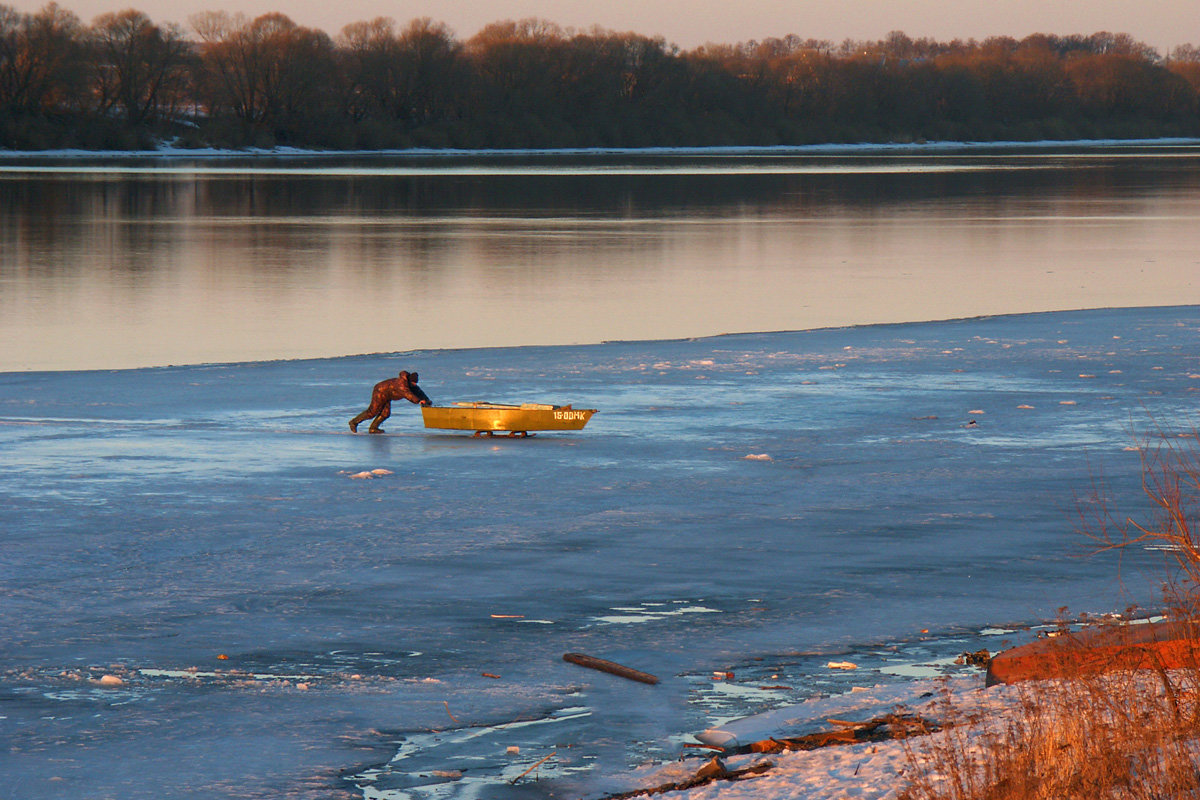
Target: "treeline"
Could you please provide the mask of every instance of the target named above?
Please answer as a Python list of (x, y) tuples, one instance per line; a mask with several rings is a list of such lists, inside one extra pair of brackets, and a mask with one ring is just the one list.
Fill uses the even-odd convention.
[(941, 42), (893, 33), (882, 41), (833, 43), (794, 36), (683, 51), (660, 38), (595, 29), (578, 33), (541, 20), (495, 22), (463, 42), (444, 25), (422, 18), (402, 28), (386, 17), (347, 25), (335, 39), (274, 12), (251, 20), (214, 11), (191, 17), (189, 32), (174, 24), (157, 24), (135, 9), (102, 15), (86, 26), (72, 13), (54, 4), (29, 15), (0, 4), (0, 147), (19, 148), (144, 149), (164, 140), (183, 147), (293, 146), (337, 149), (760, 145), (850, 142), (1158, 137), (1200, 135), (1200, 49), (1186, 45), (1165, 56), (1124, 34), (1054, 35)]

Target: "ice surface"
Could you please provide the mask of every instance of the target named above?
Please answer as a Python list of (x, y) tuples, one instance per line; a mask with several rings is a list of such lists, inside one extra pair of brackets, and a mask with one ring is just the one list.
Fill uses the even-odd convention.
[[(1125, 514), (1142, 515), (1135, 438), (1157, 425), (1190, 431), (1200, 387), (1200, 308), (1076, 312), (663, 342), (422, 352), (326, 360), (0, 376), (0, 770), (11, 798), (483, 797), (593, 796), (632, 785), (631, 766), (675, 759), (689, 736), (737, 718), (826, 694), (954, 672), (958, 653), (1018, 641), (1062, 607), (1096, 613), (1156, 602), (1159, 553), (1091, 558), (1071, 522), (1076, 500), (1102, 475)], [(350, 435), (345, 422), (366, 404), (373, 383), (402, 369), (418, 370), (433, 401), (551, 402), (601, 409), (585, 430), (509, 441), (423, 430), (415, 407), (396, 405), (385, 436)], [(653, 687), (563, 663), (563, 652), (591, 653), (661, 677)], [(853, 661), (858, 670), (827, 669), (829, 661)]]

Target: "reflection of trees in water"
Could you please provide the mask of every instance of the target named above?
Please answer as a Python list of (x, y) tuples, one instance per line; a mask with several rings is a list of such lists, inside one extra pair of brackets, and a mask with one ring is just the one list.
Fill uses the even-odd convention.
[[(139, 363), (364, 352), (393, 349), (689, 336), (735, 330), (766, 330), (1043, 309), (1046, 305), (1188, 302), (1174, 287), (1193, 265), (1192, 230), (1200, 187), (1200, 163), (1188, 158), (968, 154), (776, 159), (811, 171), (788, 174), (748, 174), (767, 162), (763, 156), (714, 160), (611, 155), (560, 167), (530, 158), (536, 173), (507, 158), (484, 162), (473, 172), (413, 172), (411, 163), (378, 159), (179, 162), (144, 173), (112, 171), (118, 161), (68, 174), (5, 174), (0, 196), (0, 340), (25, 342), (30, 338), (104, 342), (96, 348), (120, 350), (125, 340), (157, 344)], [(627, 175), (599, 172), (603, 159), (645, 168)], [(399, 315), (408, 323), (404, 329), (378, 324)], [(53, 358), (29, 355), (30, 363), (64, 363)], [(498, 164), (512, 174), (486, 174)]]
[[(1105, 158), (1101, 153), (1077, 160), (1061, 155), (946, 155), (840, 156), (824, 159), (801, 156), (729, 156), (724, 158), (650, 155), (555, 157), (441, 159), (270, 158), (172, 161), (170, 167), (196, 167), (196, 175), (158, 173), (115, 175), (93, 173), (83, 164), (79, 176), (7, 181), (0, 207), (4, 214), (61, 209), (73, 214), (87, 203), (87, 212), (95, 217), (195, 214), (233, 217), (440, 212), (504, 214), (505, 210), (598, 213), (695, 211), (709, 207), (726, 214), (726, 207), (790, 207), (807, 200), (846, 205), (910, 202), (915, 199), (1029, 192), (1107, 193), (1137, 187), (1196, 186), (1200, 175), (1189, 158)], [(117, 164), (140, 168), (163, 163), (132, 159)], [(360, 168), (370, 174), (343, 174)]]
[[(178, 267), (184, 260), (216, 276), (258, 271), (276, 281), (297, 273), (338, 273), (369, 286), (400, 270), (426, 287), (441, 285), (464, 264), (490, 264), (513, 274), (559, 268), (565, 258), (646, 269), (645, 253), (667, 249), (680, 233), (666, 230), (671, 220), (816, 219), (892, 211), (912, 215), (934, 204), (992, 210), (1030, 205), (1068, 209), (1075, 202), (1198, 191), (1200, 172), (1191, 158), (1109, 157), (1093, 152), (1078, 158), (1057, 150), (1057, 155), (1015, 154), (879, 155), (828, 158), (760, 156), (692, 158), (657, 155), (532, 156), (489, 159), (270, 159), (173, 162), (176, 167), (196, 166), (196, 174), (102, 172), (9, 178), (0, 197), (0, 234), (7, 245), (0, 266), (6, 271), (19, 267), (46, 278), (102, 268), (116, 275), (150, 274)], [(137, 169), (156, 162), (133, 159), (115, 163)], [(687, 234), (694, 239), (713, 234), (694, 228)], [(769, 168), (776, 164), (781, 173), (745, 172)]]
[(0, 268), (6, 269), (17, 264), (48, 277), (84, 270), (107, 269), (118, 273), (152, 271), (163, 266), (159, 260), (170, 243), (155, 226), (144, 222), (162, 217), (177, 218), (193, 213), (193, 193), (188, 186), (171, 181), (112, 180), (104, 176), (20, 179), (5, 181), (5, 191), (0, 194), (0, 237), (5, 243), (5, 252), (0, 258)]

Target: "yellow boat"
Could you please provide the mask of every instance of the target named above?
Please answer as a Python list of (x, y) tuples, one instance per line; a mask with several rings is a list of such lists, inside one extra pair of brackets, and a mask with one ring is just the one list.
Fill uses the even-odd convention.
[(536, 403), (508, 404), (478, 401), (474, 402), (456, 402), (447, 406), (421, 406), (425, 428), (474, 431), (475, 436), (492, 436), (499, 433), (514, 437), (527, 437), (530, 431), (561, 431), (582, 429), (596, 412), (596, 409), (576, 409), (569, 405), (562, 406)]

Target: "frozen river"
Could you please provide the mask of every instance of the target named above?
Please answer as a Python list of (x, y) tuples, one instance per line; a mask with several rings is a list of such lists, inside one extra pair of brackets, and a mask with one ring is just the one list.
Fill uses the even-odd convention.
[[(1191, 429), (1200, 386), (1200, 308), (1185, 307), (1059, 313), (642, 343), (425, 351), (336, 359), (106, 371), (0, 373), (0, 770), (5, 798), (437, 798), (592, 797), (627, 786), (631, 765), (679, 757), (683, 740), (717, 721), (825, 693), (955, 670), (954, 655), (1029, 635), (1018, 628), (1051, 619), (1060, 607), (1099, 613), (1155, 603), (1157, 574), (1140, 556), (1093, 558), (1071, 524), (1076, 499), (1103, 475), (1124, 512), (1142, 514), (1134, 439), (1153, 425)], [(424, 431), (414, 407), (397, 405), (386, 436), (350, 435), (345, 421), (365, 405), (371, 384), (402, 369), (416, 370), (434, 400), (554, 401), (601, 409), (585, 431), (512, 441)], [(596, 654), (660, 676), (653, 687), (564, 664), (564, 652)], [(853, 673), (825, 668), (830, 659), (857, 663)]]

